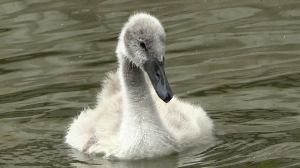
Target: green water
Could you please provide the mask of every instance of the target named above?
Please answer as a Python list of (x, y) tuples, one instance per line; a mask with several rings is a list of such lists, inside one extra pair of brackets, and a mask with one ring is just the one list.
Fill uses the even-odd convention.
[[(0, 5), (0, 167), (94, 167), (135, 168), (145, 167), (154, 168), (191, 167), (235, 167), (247, 168), (300, 167), (300, 3), (296, 0), (254, 0), (250, 1), (230, 0), (223, 1), (205, 0), (196, 1), (188, 0), (143, 1), (111, 0), (106, 1), (86, 0), (1, 0)], [(67, 127), (74, 117), (87, 105), (94, 106), (95, 98), (106, 72), (117, 69), (115, 53), (117, 38), (123, 24), (134, 11), (146, 11), (158, 17), (164, 25), (167, 36), (166, 61), (166, 73), (174, 94), (201, 105), (208, 113), (215, 123), (216, 142), (205, 149), (195, 149), (156, 160), (145, 160), (134, 162), (121, 162), (109, 161), (101, 157), (82, 154), (64, 144), (64, 137)]]

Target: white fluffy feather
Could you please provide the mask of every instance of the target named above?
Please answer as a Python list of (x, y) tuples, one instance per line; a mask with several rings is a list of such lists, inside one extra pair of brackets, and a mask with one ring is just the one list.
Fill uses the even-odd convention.
[[(122, 55), (126, 56), (130, 55), (127, 50), (124, 43), (124, 33), (129, 27), (137, 22), (151, 25), (150, 28), (156, 28), (164, 34), (161, 24), (155, 17), (145, 13), (137, 13), (131, 17), (122, 30), (116, 52), (119, 60), (119, 67), (118, 71), (109, 73), (103, 84), (102, 91), (98, 94), (97, 101), (97, 106), (93, 109), (86, 109), (81, 112), (79, 116), (75, 118), (70, 126), (66, 136), (66, 143), (82, 152), (91, 153), (102, 153), (106, 156), (113, 156), (122, 159), (137, 159), (158, 157), (181, 151), (187, 148), (201, 144), (205, 144), (213, 139), (212, 131), (213, 129), (213, 123), (204, 110), (199, 106), (193, 105), (183, 101), (175, 97), (168, 103), (163, 102), (156, 94), (151, 84), (147, 75), (145, 75), (145, 81), (146, 89), (140, 90), (146, 93), (140, 98), (139, 104), (132, 101), (128, 95), (129, 89), (124, 83), (124, 76), (122, 70)], [(140, 67), (144, 61), (142, 56), (139, 61), (136, 56), (132, 61)], [(129, 56), (127, 59), (133, 58)]]

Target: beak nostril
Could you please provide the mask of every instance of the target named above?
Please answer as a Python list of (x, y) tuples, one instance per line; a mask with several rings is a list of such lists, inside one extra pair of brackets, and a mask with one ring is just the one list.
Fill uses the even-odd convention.
[(156, 74), (155, 74), (157, 79), (161, 78), (160, 77), (159, 73), (157, 71)]

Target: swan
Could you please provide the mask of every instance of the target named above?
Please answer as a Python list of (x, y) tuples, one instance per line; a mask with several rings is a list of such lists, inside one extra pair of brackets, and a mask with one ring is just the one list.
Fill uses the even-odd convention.
[(147, 13), (136, 13), (130, 17), (128, 21), (124, 26), (119, 36), (116, 52), (119, 67), (117, 71), (108, 73), (107, 78), (103, 81), (102, 90), (97, 96), (97, 103), (94, 109), (88, 108), (84, 109), (73, 121), (69, 127), (65, 139), (66, 143), (84, 153), (102, 153), (106, 157), (111, 157), (123, 160), (132, 160), (158, 157), (181, 151), (188, 148), (198, 145), (205, 144), (213, 140), (213, 122), (201, 107), (181, 100), (173, 95), (164, 70), (165, 41), (166, 37), (164, 29), (159, 20), (153, 16)]

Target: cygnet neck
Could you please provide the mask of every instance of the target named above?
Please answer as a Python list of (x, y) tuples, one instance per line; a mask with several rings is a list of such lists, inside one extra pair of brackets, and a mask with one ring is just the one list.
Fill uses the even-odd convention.
[(156, 112), (156, 109), (154, 105), (154, 102), (151, 95), (150, 89), (147, 83), (145, 78), (145, 74), (142, 69), (138, 67), (123, 54), (122, 54), (121, 58), (119, 57), (121, 59), (120, 64), (121, 85), (125, 109), (123, 110), (127, 111), (131, 111), (132, 114), (133, 112), (140, 113), (144, 113), (148, 111), (154, 113)]
[(130, 103), (137, 103), (141, 101), (150, 93), (145, 79), (144, 72), (132, 62), (125, 56), (123, 55), (121, 63), (121, 68), (120, 70), (123, 77), (123, 79), (122, 79), (124, 83), (121, 83), (126, 87), (122, 87), (123, 90), (125, 90), (126, 96), (129, 100)]
[[(123, 101), (122, 117), (122, 121), (120, 127), (120, 147), (119, 152), (121, 156), (125, 154), (129, 157), (133, 157), (134, 158), (143, 156), (149, 151), (154, 151), (159, 153), (162, 146), (166, 146), (168, 152), (175, 150), (172, 145), (171, 145), (173, 141), (170, 135), (163, 125), (151, 94), (150, 89), (146, 81), (147, 77), (142, 69), (138, 67), (128, 59), (128, 57), (122, 54), (123, 55), (118, 55), (120, 67), (119, 71), (121, 86)], [(151, 152), (149, 154), (153, 154)]]
[(149, 86), (146, 81), (147, 76), (145, 76), (146, 73), (140, 68), (136, 66), (133, 62), (128, 59), (131, 57), (126, 56), (123, 52), (118, 55), (120, 67), (119, 71), (123, 101), (123, 115), (122, 122), (123, 128), (130, 127), (136, 127), (136, 123), (140, 129), (144, 129), (143, 126), (144, 125), (155, 127), (163, 127), (153, 99), (151, 93)]

